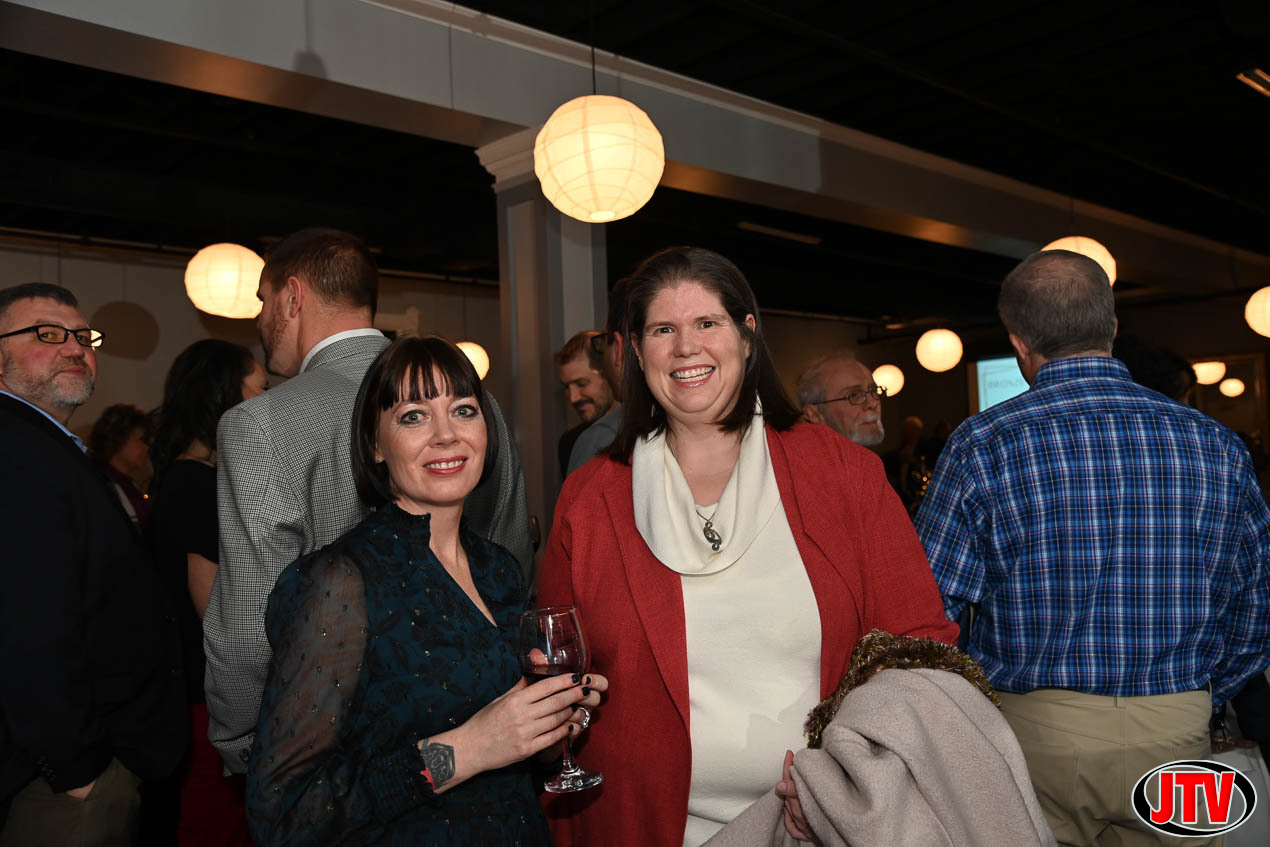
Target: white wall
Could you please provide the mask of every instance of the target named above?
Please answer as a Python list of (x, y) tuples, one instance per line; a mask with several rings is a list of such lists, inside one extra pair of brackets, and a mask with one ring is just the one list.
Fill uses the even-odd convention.
[[(123, 402), (151, 409), (160, 402), (163, 380), (174, 357), (193, 341), (213, 336), (247, 345), (262, 359), (255, 322), (221, 319), (198, 312), (186, 298), (183, 282), (184, 259), (148, 254), (0, 241), (0, 287), (30, 281), (60, 282), (76, 294), (86, 317), (108, 335), (100, 354), (98, 385), (93, 398), (72, 417), (71, 428), (85, 434), (105, 406)], [(925, 371), (916, 363), (913, 338), (864, 345), (862, 327), (838, 321), (774, 315), (764, 318), (765, 333), (780, 376), (793, 398), (798, 374), (817, 357), (838, 347), (852, 347), (870, 367), (891, 362), (905, 371), (906, 385), (900, 395), (883, 403), (883, 420), (888, 435), (882, 453), (898, 444), (899, 422), (907, 415), (921, 416), (929, 429), (942, 418), (955, 426), (968, 414), (966, 363), (976, 357), (974, 350), (1005, 352), (1005, 333), (998, 327), (964, 335), (968, 352), (963, 364), (941, 375)], [(485, 385), (499, 399), (510, 396), (511, 376), (499, 363), (506, 360), (499, 328), (499, 305), (497, 288), (389, 277), (382, 279), (378, 326), (439, 333), (455, 340), (473, 340), (487, 348), (493, 363)], [(1250, 331), (1242, 319), (1244, 295), (1119, 310), (1122, 329), (1193, 359), (1240, 353), (1265, 354), (1270, 341)], [(561, 404), (562, 420), (571, 426), (575, 419), (553, 387), (552, 401)]]
[[(173, 360), (188, 344), (213, 336), (249, 346), (259, 361), (264, 361), (254, 320), (228, 320), (200, 313), (186, 297), (183, 280), (185, 260), (164, 255), (0, 241), (0, 287), (34, 281), (58, 283), (70, 289), (80, 301), (81, 310), (92, 326), (106, 333), (100, 353), (96, 393), (71, 419), (71, 429), (85, 435), (104, 408), (115, 403), (129, 403), (149, 410), (160, 404), (164, 378)], [(498, 366), (503, 357), (499, 334), (498, 288), (492, 287), (387, 277), (381, 281), (379, 327), (426, 333), (437, 332), (455, 340), (473, 340), (485, 347), (494, 362), (485, 384), (497, 396), (507, 393), (511, 376)]]

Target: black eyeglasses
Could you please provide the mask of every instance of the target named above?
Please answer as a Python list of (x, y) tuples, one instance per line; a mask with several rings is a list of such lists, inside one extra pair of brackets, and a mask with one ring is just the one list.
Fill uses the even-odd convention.
[(69, 337), (74, 336), (77, 342), (83, 347), (97, 348), (101, 346), (104, 337), (101, 332), (88, 328), (73, 330), (57, 325), (35, 325), (0, 335), (0, 339), (27, 333), (34, 333), (39, 341), (50, 344), (60, 345), (65, 343)]
[(598, 356), (603, 356), (606, 352), (609, 333), (605, 332), (601, 332), (592, 336), (587, 340), (592, 353)]
[(881, 399), (887, 397), (887, 388), (873, 384), (867, 387), (855, 389), (842, 397), (819, 401), (816, 405), (836, 402), (844, 400), (854, 406), (864, 405), (871, 398)]

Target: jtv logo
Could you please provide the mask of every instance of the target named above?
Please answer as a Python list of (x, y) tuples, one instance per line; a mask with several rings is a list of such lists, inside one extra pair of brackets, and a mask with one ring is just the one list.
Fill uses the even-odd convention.
[(1222, 763), (1209, 760), (1181, 760), (1168, 763), (1146, 773), (1135, 784), (1132, 795), (1132, 802), (1136, 815), (1150, 827), (1161, 832), (1184, 837), (1212, 836), (1233, 830), (1248, 820), (1256, 807), (1256, 794), (1251, 781), (1237, 770)]

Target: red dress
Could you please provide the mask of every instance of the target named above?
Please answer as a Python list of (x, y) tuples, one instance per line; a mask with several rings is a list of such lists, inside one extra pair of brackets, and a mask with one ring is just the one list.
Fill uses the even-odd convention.
[[(557, 506), (541, 579), (539, 605), (576, 604), (591, 648), (593, 669), (608, 676), (612, 687), (576, 749), (583, 767), (604, 771), (605, 781), (598, 789), (544, 799), (555, 845), (585, 847), (612, 845), (680, 845), (685, 830), (691, 773), (687, 655), (681, 576), (655, 559), (635, 526), (631, 466), (600, 456), (568, 477)], [(836, 689), (858, 640), (873, 629), (955, 643), (957, 626), (947, 620), (927, 561), (906, 512), (886, 480), (878, 457), (821, 425), (800, 423), (785, 433), (766, 428), (769, 451), (785, 513), (814, 592), (821, 619), (821, 697)], [(773, 761), (774, 785), (781, 763)]]

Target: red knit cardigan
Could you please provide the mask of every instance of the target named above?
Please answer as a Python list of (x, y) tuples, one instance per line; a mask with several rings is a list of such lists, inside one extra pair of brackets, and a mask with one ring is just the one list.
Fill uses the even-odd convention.
[[(543, 798), (556, 845), (583, 847), (615, 845), (681, 845), (685, 829), (692, 762), (689, 729), (689, 689), (681, 576), (656, 560), (634, 524), (631, 466), (600, 456), (569, 476), (557, 505), (540, 584), (540, 605), (577, 605), (591, 650), (592, 669), (607, 676), (612, 687), (576, 749), (583, 767), (604, 772), (603, 786), (576, 794)], [(858, 640), (873, 629), (954, 643), (958, 629), (946, 616), (927, 561), (908, 516), (886, 480), (879, 458), (823, 426), (801, 423), (783, 433), (766, 426), (769, 450), (784, 510), (815, 595), (821, 622), (821, 698), (835, 691)], [(774, 785), (782, 775), (779, 757), (772, 758), (770, 779)], [(759, 617), (756, 627), (769, 625)]]

